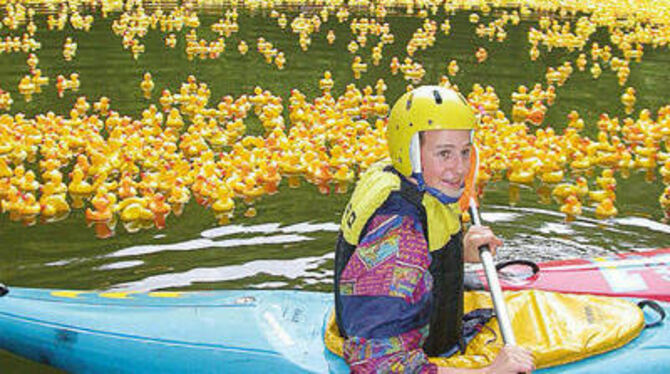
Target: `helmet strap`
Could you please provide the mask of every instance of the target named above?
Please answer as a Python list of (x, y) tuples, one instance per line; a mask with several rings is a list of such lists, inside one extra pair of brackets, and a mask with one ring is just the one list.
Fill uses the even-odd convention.
[(458, 193), (458, 197), (453, 197), (446, 194), (433, 187), (429, 187), (425, 182), (422, 173), (413, 173), (412, 176), (417, 182), (418, 187), (419, 191), (424, 192), (428, 192), (436, 198), (443, 204), (457, 203), (464, 190), (465, 186), (464, 184)]

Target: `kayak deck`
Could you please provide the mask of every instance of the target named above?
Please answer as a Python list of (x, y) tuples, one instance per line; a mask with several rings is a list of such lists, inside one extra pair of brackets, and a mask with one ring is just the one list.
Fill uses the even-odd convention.
[[(75, 373), (126, 372), (138, 373), (175, 372), (260, 372), (264, 370), (277, 373), (327, 372), (344, 373), (349, 371), (343, 360), (327, 351), (323, 343), (323, 332), (332, 304), (332, 294), (300, 291), (260, 290), (152, 293), (105, 293), (11, 288), (8, 294), (0, 298), (0, 347), (19, 355)], [(605, 369), (613, 373), (624, 372), (665, 373), (670, 371), (670, 328), (665, 321), (658, 327), (646, 329), (631, 343), (617, 350), (575, 363), (537, 371), (541, 373), (576, 372), (599, 372)], [(663, 303), (665, 310), (670, 313), (670, 305)]]

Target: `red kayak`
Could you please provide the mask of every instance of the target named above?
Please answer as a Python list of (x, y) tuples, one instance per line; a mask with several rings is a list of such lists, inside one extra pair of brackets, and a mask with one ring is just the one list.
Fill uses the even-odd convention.
[[(632, 252), (603, 257), (551, 261), (538, 264), (523, 260), (503, 262), (497, 265), (501, 285), (505, 290), (537, 289), (571, 293), (595, 294), (608, 296), (641, 298), (665, 301), (670, 301), (670, 248), (640, 252)], [(487, 287), (484, 270), (466, 273), (466, 289), (481, 289)]]

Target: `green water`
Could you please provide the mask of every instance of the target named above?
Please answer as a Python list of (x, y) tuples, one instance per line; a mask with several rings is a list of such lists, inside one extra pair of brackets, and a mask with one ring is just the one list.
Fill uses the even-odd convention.
[[(26, 227), (0, 215), (0, 281), (12, 286), (78, 289), (158, 289), (299, 288), (329, 292), (335, 229), (348, 195), (321, 195), (314, 186), (303, 182), (300, 189), (291, 189), (282, 181), (280, 193), (260, 199), (257, 218), (244, 218), (240, 208), (229, 226), (220, 229), (212, 213), (191, 201), (181, 217), (169, 216), (166, 230), (147, 230), (131, 235), (119, 225), (113, 239), (97, 240), (93, 228), (86, 227), (83, 211), (74, 211), (66, 221)], [(28, 73), (25, 53), (0, 55), (0, 87), (11, 92), (15, 102), (10, 113), (23, 112), (30, 116), (50, 110), (67, 114), (77, 96), (85, 95), (91, 102), (104, 95), (110, 98), (114, 110), (137, 117), (166, 87), (174, 93), (190, 73), (209, 85), (212, 92), (210, 104), (223, 95), (249, 94), (258, 85), (287, 100), (291, 89), (298, 88), (312, 100), (318, 93), (318, 81), (328, 69), (335, 79), (334, 96), (343, 92), (345, 85), (354, 81), (350, 66), (353, 56), (345, 49), (352, 37), (348, 23), (339, 23), (333, 15), (312, 38), (312, 45), (306, 53), (299, 48), (297, 36), (260, 14), (239, 16), (240, 31), (226, 40), (226, 50), (218, 60), (186, 60), (182, 30), (176, 49), (164, 48), (161, 32), (151, 31), (143, 40), (147, 51), (135, 61), (110, 29), (111, 19), (96, 18), (93, 29), (87, 33), (73, 30), (46, 32), (43, 18), (38, 18), (39, 66), (52, 82), (30, 103), (24, 103), (16, 87), (21, 76)], [(503, 258), (522, 257), (537, 260), (600, 255), (618, 251), (668, 246), (669, 226), (659, 223), (662, 216), (657, 200), (664, 186), (658, 181), (646, 184), (642, 174), (633, 174), (627, 181), (620, 178), (617, 192), (618, 219), (604, 223), (594, 220), (592, 211), (571, 225), (565, 224), (555, 205), (540, 205), (534, 190), (524, 189), (517, 207), (509, 207), (506, 181), (488, 185), (483, 203), (484, 218), (507, 243), (499, 255)], [(518, 26), (507, 26), (508, 38), (503, 44), (477, 38), (466, 14), (451, 16), (452, 33), (446, 38), (439, 30), (435, 46), (415, 54), (414, 61), (421, 61), (427, 72), (423, 83), (436, 83), (452, 58), (457, 60), (462, 71), (450, 80), (467, 93), (475, 82), (494, 86), (506, 113), (511, 109), (510, 96), (517, 86), (543, 82), (547, 66), (557, 66), (567, 59), (574, 61), (578, 53), (555, 50), (532, 63), (528, 58), (527, 30), (537, 23), (525, 20)], [(558, 88), (556, 104), (548, 110), (546, 122), (558, 129), (564, 128), (568, 111), (577, 110), (594, 134), (595, 120), (604, 111), (615, 117), (624, 115), (619, 99), (622, 91), (613, 72), (605, 69), (599, 80), (576, 70), (564, 86)], [(637, 88), (637, 112), (646, 106), (654, 112), (669, 101), (665, 92), (670, 83), (668, 50), (647, 48), (642, 63), (632, 63), (628, 84)], [(392, 56), (405, 57), (404, 46), (423, 21), (415, 18), (388, 17), (396, 43), (385, 47), (381, 66), (370, 65), (357, 84), (359, 88), (384, 78), (388, 86), (387, 101), (392, 102), (407, 86), (401, 75), (391, 76), (387, 68)], [(263, 36), (288, 56), (285, 71), (267, 64), (255, 49), (258, 36)], [(2, 372), (50, 372), (47, 368), (2, 353), (0, 360)], [(81, 88), (78, 93), (67, 92), (62, 100), (57, 97), (54, 85), (57, 74), (80, 73)], [(156, 84), (153, 100), (147, 102), (138, 88), (143, 72), (150, 71)], [(66, 36), (73, 36), (79, 46), (73, 62), (64, 62), (61, 47)], [(209, 27), (220, 15), (202, 16), (198, 37), (215, 39)], [(481, 45), (490, 52), (487, 62), (477, 65), (473, 52)], [(368, 46), (357, 53), (367, 59), (376, 39), (368, 36)], [(242, 57), (236, 48), (239, 40), (246, 40), (250, 51)], [(332, 47), (326, 43), (326, 31), (334, 29), (337, 39)], [(592, 39), (604, 44), (607, 39), (606, 30), (599, 30)], [(262, 134), (260, 125), (249, 127), (248, 134)], [(438, 26), (446, 15), (435, 16)], [(4, 27), (0, 32), (3, 37), (11, 33)]]

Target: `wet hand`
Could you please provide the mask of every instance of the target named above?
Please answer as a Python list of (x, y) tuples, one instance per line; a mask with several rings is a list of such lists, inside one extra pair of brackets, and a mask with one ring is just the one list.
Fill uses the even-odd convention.
[(483, 245), (488, 245), (491, 251), (491, 254), (495, 256), (498, 247), (503, 245), (502, 240), (493, 234), (493, 231), (487, 226), (470, 226), (464, 237), (464, 262), (481, 262), (478, 248)]

